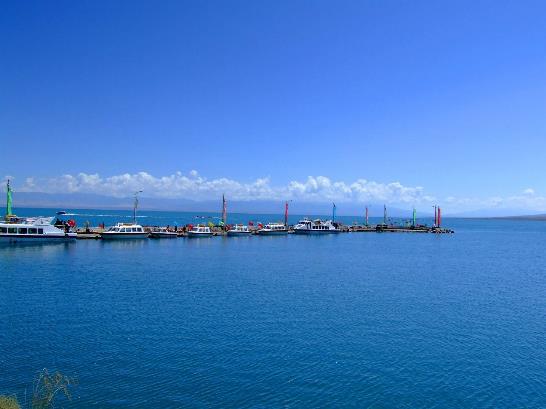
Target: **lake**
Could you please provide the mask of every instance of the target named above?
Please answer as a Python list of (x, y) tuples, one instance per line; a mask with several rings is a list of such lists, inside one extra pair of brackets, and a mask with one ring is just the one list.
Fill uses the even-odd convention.
[[(61, 403), (66, 408), (292, 407), (453, 408), (546, 407), (546, 223), (531, 221), (445, 219), (445, 226), (457, 231), (452, 235), (374, 233), (353, 233), (315, 237), (216, 237), (204, 239), (142, 240), (126, 242), (79, 241), (67, 244), (0, 247), (0, 393), (17, 394), (21, 401), (31, 393), (33, 377), (42, 367), (77, 377), (73, 401)], [(196, 215), (140, 213), (154, 224), (181, 224), (193, 221)], [(275, 221), (283, 218), (264, 215), (238, 215), (234, 222)], [(95, 210), (77, 220), (112, 223)]]

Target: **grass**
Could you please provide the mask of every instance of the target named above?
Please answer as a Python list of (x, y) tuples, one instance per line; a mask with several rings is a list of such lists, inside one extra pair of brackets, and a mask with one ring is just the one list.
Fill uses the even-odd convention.
[[(54, 407), (56, 399), (61, 396), (69, 400), (72, 399), (71, 388), (78, 383), (74, 378), (64, 375), (57, 371), (52, 374), (49, 373), (47, 369), (42, 369), (37, 375), (34, 381), (32, 398), (28, 408), (31, 409), (50, 409)], [(23, 409), (15, 396), (0, 395), (0, 409)]]
[(16, 398), (17, 397), (11, 396), (0, 395), (0, 409), (21, 409), (21, 407), (18, 402)]

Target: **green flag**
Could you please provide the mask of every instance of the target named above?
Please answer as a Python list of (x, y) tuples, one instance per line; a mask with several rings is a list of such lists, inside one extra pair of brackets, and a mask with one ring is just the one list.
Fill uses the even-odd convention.
[(6, 211), (6, 215), (12, 215), (12, 193), (10, 185), (10, 181), (8, 179), (7, 184), (7, 192)]

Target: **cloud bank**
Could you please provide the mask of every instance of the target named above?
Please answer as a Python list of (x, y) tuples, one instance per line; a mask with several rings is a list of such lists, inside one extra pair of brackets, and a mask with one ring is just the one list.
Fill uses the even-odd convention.
[(282, 186), (274, 186), (269, 178), (260, 178), (248, 183), (226, 178), (207, 179), (194, 170), (186, 174), (179, 172), (170, 175), (157, 177), (145, 172), (104, 177), (97, 174), (80, 173), (76, 175), (67, 174), (51, 178), (27, 178), (23, 184), (18, 186), (17, 190), (23, 192), (74, 193), (90, 193), (116, 197), (128, 197), (136, 191), (143, 190), (142, 196), (162, 198), (180, 198), (196, 200), (208, 200), (217, 198), (224, 193), (232, 200), (293, 200), (314, 202), (327, 201), (347, 202), (352, 201), (361, 202), (412, 203), (434, 202), (434, 197), (426, 195), (422, 187), (407, 187), (398, 182), (380, 183), (363, 179), (358, 179), (351, 183), (336, 181), (324, 176), (310, 176), (304, 181), (292, 181)]
[(283, 185), (273, 185), (269, 177), (259, 178), (250, 182), (243, 182), (227, 178), (208, 179), (193, 170), (186, 174), (179, 172), (166, 176), (155, 176), (146, 172), (128, 173), (106, 177), (96, 174), (79, 173), (75, 175), (67, 174), (58, 177), (46, 178), (27, 177), (24, 182), (15, 184), (16, 191), (22, 192), (73, 193), (88, 193), (119, 198), (131, 196), (135, 191), (143, 190), (142, 197), (177, 199), (186, 199), (198, 201), (209, 200), (217, 200), (223, 193), (231, 200), (243, 201), (264, 200), (296, 200), (300, 202), (328, 202), (345, 203), (349, 202), (366, 204), (381, 203), (400, 205), (406, 207), (415, 206), (428, 209), (434, 204), (440, 204), (451, 213), (470, 211), (480, 209), (514, 209), (532, 212), (546, 212), (546, 197), (536, 193), (533, 188), (526, 188), (521, 193), (509, 196), (499, 196), (480, 198), (447, 196), (439, 197), (426, 193), (422, 186), (405, 186), (399, 182), (383, 183), (361, 179), (351, 182), (335, 181), (325, 176), (310, 176), (305, 180), (295, 180)]

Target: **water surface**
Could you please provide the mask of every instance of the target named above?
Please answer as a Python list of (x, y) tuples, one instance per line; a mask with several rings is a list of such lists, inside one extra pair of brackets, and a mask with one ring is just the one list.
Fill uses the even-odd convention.
[(354, 233), (319, 237), (304, 236), (153, 240), (125, 242), (80, 241), (70, 244), (0, 247), (0, 393), (29, 394), (34, 373), (41, 368), (58, 369), (79, 379), (73, 402), (63, 403), (63, 408), (294, 407), (451, 408), (546, 407), (546, 224), (538, 222), (446, 220), (446, 224), (457, 231), (455, 235)]

